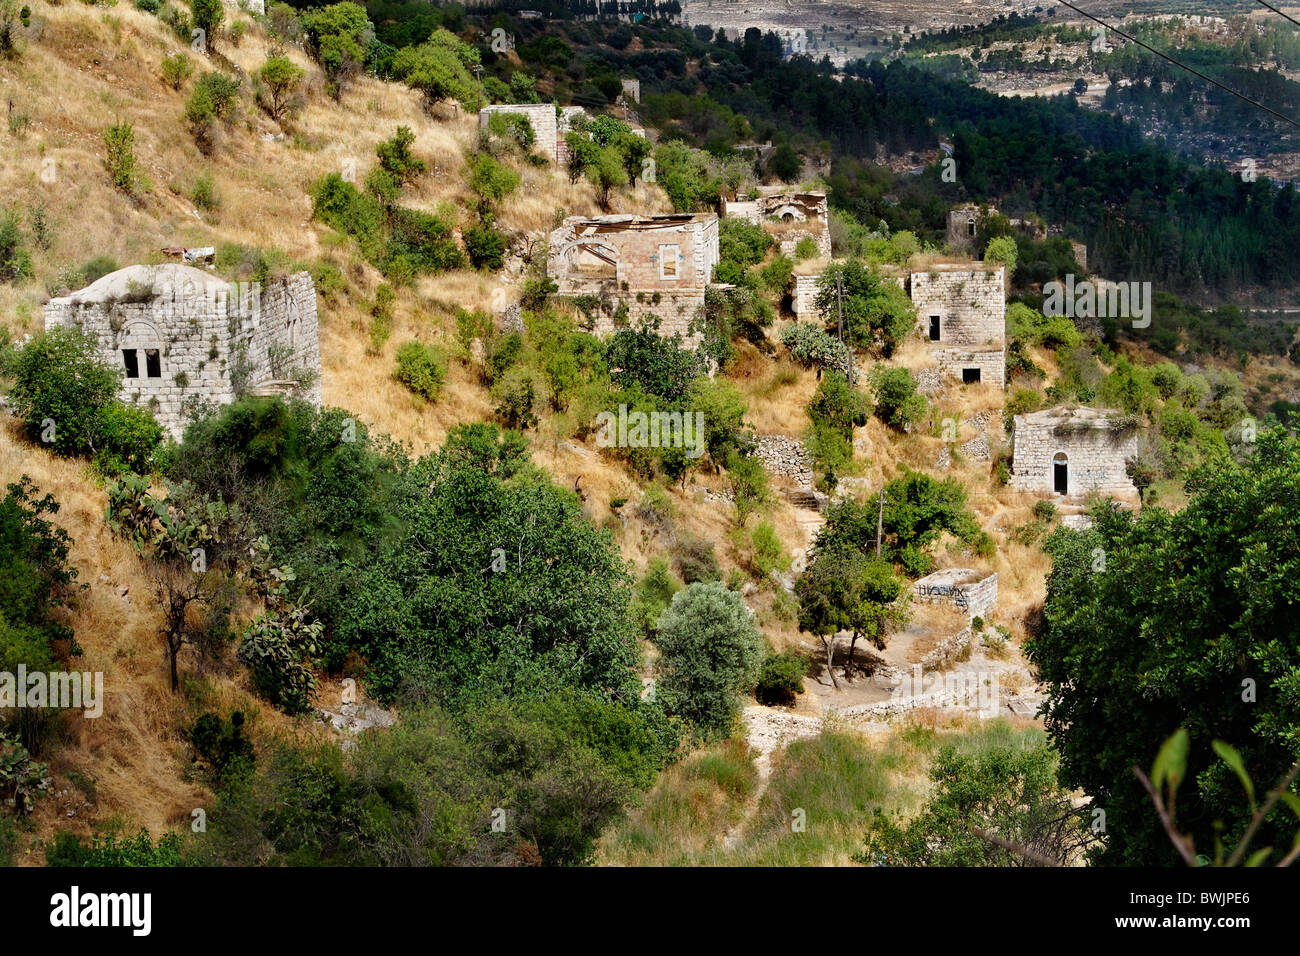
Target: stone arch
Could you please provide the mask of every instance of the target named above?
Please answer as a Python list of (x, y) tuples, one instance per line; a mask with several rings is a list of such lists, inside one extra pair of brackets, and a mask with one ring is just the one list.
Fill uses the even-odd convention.
[(1051, 470), (1053, 491), (1058, 494), (1069, 495), (1069, 457), (1066, 451), (1058, 450), (1052, 457), (1052, 466)]
[(616, 278), (620, 257), (618, 249), (610, 243), (595, 237), (588, 236), (576, 238), (566, 243), (559, 251), (559, 256), (567, 272), (597, 278)]

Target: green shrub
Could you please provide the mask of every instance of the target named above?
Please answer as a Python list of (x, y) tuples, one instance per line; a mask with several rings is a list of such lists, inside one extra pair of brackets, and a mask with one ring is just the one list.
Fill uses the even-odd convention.
[(53, 867), (175, 867), (181, 864), (181, 842), (178, 834), (166, 833), (155, 842), (143, 827), (135, 837), (119, 837), (112, 835), (97, 835), (87, 840), (68, 831), (61, 831), (56, 835), (54, 843), (46, 848), (46, 864)]
[(114, 186), (129, 196), (134, 196), (141, 184), (137, 175), (137, 161), (134, 151), (134, 131), (131, 123), (120, 122), (108, 127), (102, 136), (106, 151), (105, 162)]
[(217, 209), (220, 203), (215, 191), (213, 176), (206, 171), (197, 177), (191, 191), (191, 199), (197, 207), (210, 211)]
[(118, 264), (113, 258), (106, 256), (98, 256), (89, 260), (79, 268), (84, 284), (88, 285), (107, 275), (118, 270)]
[(675, 595), (660, 619), (654, 642), (660, 651), (656, 679), (657, 695), (667, 711), (688, 721), (701, 738), (721, 738), (734, 728), (742, 706), (741, 695), (748, 692), (756, 682), (763, 655), (763, 641), (742, 598), (719, 583), (695, 583)]
[(759, 673), (754, 695), (759, 703), (770, 706), (789, 706), (795, 703), (797, 695), (804, 692), (803, 679), (807, 671), (807, 662), (803, 656), (797, 652), (792, 651), (779, 654), (768, 654)]
[(877, 418), (894, 429), (901, 431), (916, 424), (926, 415), (929, 407), (925, 397), (916, 391), (916, 382), (907, 368), (878, 365), (870, 371), (870, 381), (876, 400), (874, 413)]
[(410, 147), (415, 141), (415, 134), (407, 126), (399, 126), (391, 140), (381, 142), (375, 147), (380, 167), (389, 173), (400, 183), (410, 183), (427, 170), (426, 162), (415, 157), (410, 151)]
[(228, 721), (219, 715), (208, 711), (198, 718), (190, 732), (189, 738), (197, 757), (206, 762), (209, 772), (209, 780), (217, 790), (221, 790), (247, 776), (255, 766), (255, 755), (252, 743), (243, 733), (244, 715), (239, 711), (233, 711)]
[[(686, 584), (721, 580), (721, 572), (715, 553), (713, 544), (705, 538), (691, 535), (681, 538), (674, 555), (674, 562), (677, 573)], [(615, 507), (612, 500), (611, 508)]]
[(119, 389), (120, 372), (101, 363), (97, 340), (85, 333), (71, 328), (54, 328), (28, 342), (17, 354), (14, 363), (15, 384), (10, 394), (10, 400), (30, 440), (43, 442), (62, 455), (93, 454), (98, 448), (103, 409), (114, 401)]
[(179, 52), (170, 56), (164, 57), (161, 63), (162, 77), (165, 83), (174, 90), (179, 91), (185, 80), (194, 73), (194, 67), (186, 54)]
[(486, 217), (464, 231), (463, 236), (466, 250), (470, 263), (474, 268), (496, 271), (502, 268), (507, 242), (505, 234), (494, 228), (490, 217)]
[(0, 216), (0, 282), (28, 278), (33, 275), (33, 266), (30, 253), (25, 247), (24, 237), (19, 225), (19, 217), (17, 211), (5, 210)]
[(128, 471), (147, 474), (156, 463), (155, 458), (164, 441), (164, 430), (149, 411), (137, 405), (114, 401), (107, 404), (101, 411), (97, 427), (95, 463), (101, 474), (116, 475)]
[(682, 589), (682, 584), (675, 579), (669, 569), (667, 561), (662, 558), (652, 558), (648, 564), (646, 572), (637, 585), (634, 597), (629, 606), (629, 615), (646, 638), (652, 636), (656, 630), (659, 618), (668, 607), (674, 595)]
[(805, 236), (798, 241), (795, 246), (794, 253), (797, 260), (803, 260), (813, 258), (817, 256), (819, 250), (816, 241), (811, 237)]
[(305, 662), (318, 652), (318, 641), (324, 626), (319, 621), (307, 622), (305, 607), (293, 607), (283, 614), (262, 614), (251, 622), (245, 632), (238, 653), (238, 659), (250, 669), (254, 688), (276, 706), (291, 715), (309, 712), (316, 694), (316, 679)]
[(440, 348), (411, 340), (399, 347), (396, 354), (396, 368), (395, 377), (413, 393), (429, 401), (435, 400), (446, 378), (447, 368), (445, 356)]

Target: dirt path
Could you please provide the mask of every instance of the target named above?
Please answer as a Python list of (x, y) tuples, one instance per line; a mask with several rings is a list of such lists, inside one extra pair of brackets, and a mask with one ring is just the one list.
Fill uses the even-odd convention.
[(732, 849), (755, 816), (770, 779), (772, 754), (795, 740), (819, 735), (822, 729), (822, 720), (816, 717), (794, 714), (778, 708), (753, 705), (744, 709), (747, 744), (756, 753), (755, 764), (758, 775), (758, 785), (748, 801), (742, 818), (729, 829), (723, 840), (724, 849)]

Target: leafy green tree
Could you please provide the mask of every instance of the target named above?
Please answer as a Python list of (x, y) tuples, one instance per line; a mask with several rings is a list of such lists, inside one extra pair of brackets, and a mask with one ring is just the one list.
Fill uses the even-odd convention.
[[(1148, 767), (1156, 741), (1184, 727), (1196, 743), (1186, 754), (1185, 784), (1177, 796), (1178, 819), (1199, 848), (1239, 842), (1250, 813), (1234, 771), (1217, 759), (1206, 741), (1231, 741), (1254, 780), (1277, 781), (1294, 761), (1300, 716), (1293, 690), (1300, 682), (1296, 617), (1290, 603), (1300, 550), (1300, 534), (1288, 511), (1300, 492), (1300, 441), (1281, 430), (1260, 431), (1254, 454), (1241, 463), (1223, 456), (1200, 468), (1187, 480), (1189, 502), (1175, 514), (1151, 507), (1135, 517), (1110, 505), (1096, 508), (1091, 531), (1056, 530), (1045, 545), (1052, 559), (1042, 629), (1025, 646), (1048, 688), (1046, 726), (1061, 755), (1061, 783), (1081, 790), (1106, 813), (1107, 840), (1096, 859), (1108, 864), (1167, 865), (1178, 859), (1132, 767)], [(1276, 809), (1259, 827), (1253, 846), (1273, 848), (1272, 859), (1284, 854), (1291, 831), (1282, 828), (1290, 809)], [(1221, 833), (1215, 820), (1227, 821)]]
[(767, 471), (763, 464), (755, 456), (735, 454), (728, 461), (727, 472), (735, 502), (737, 527), (743, 527), (750, 516), (771, 503), (770, 485)]
[(306, 73), (284, 54), (270, 55), (258, 72), (257, 77), (267, 90), (270, 97), (269, 113), (276, 122), (280, 122), (290, 111), (293, 95)]
[(878, 812), (871, 825), (865, 851), (857, 861), (875, 865), (968, 867), (973, 866), (1065, 866), (1077, 863), (1087, 845), (1094, 842), (1083, 813), (1073, 808), (1070, 795), (1055, 782), (1057, 757), (1041, 733), (966, 754), (949, 744), (939, 752), (928, 772), (934, 789), (920, 813), (904, 826)]
[[(68, 557), (72, 541), (66, 531), (48, 519), (59, 511), (59, 503), (50, 493), (40, 497), (30, 478), (24, 474), (19, 481), (8, 484), (4, 498), (0, 500), (0, 672), (14, 674), (21, 663), (31, 672), (52, 670), (57, 656), (80, 653), (73, 630), (61, 621), (58, 609), (72, 599), (76, 590), (77, 569), (69, 564)], [(20, 708), (16, 716), (17, 729), (27, 750), (39, 753), (43, 721), (39, 710)]]
[(1018, 252), (1015, 240), (1009, 236), (999, 236), (990, 240), (984, 250), (984, 261), (1000, 263), (1006, 267), (1006, 274), (1009, 278), (1015, 271), (1017, 262)]
[(302, 14), (302, 27), (306, 35), (308, 52), (322, 65), (331, 95), (337, 99), (347, 81), (360, 72), (366, 59), (366, 51), (374, 36), (374, 29), (368, 20), (366, 10), (358, 4), (345, 0)]
[(191, 0), (190, 4), (194, 26), (203, 31), (204, 43), (204, 52), (211, 52), (215, 50), (215, 41), (219, 30), (225, 16), (222, 0)]
[(164, 82), (174, 90), (179, 91), (184, 82), (194, 71), (193, 65), (185, 53), (177, 53), (170, 56), (164, 57), (161, 63), (162, 74)]
[(875, 398), (874, 414), (878, 419), (898, 431), (904, 431), (921, 421), (930, 410), (926, 398), (917, 392), (915, 381), (907, 368), (877, 365), (870, 372), (869, 379)]
[(468, 109), (476, 105), (482, 97), (482, 88), (470, 74), (470, 69), (477, 63), (478, 54), (476, 49), (465, 44), (446, 30), (438, 29), (424, 44), (400, 48), (393, 60), (393, 71), (396, 77), (422, 93), (429, 108), (444, 100), (455, 100)]
[(666, 711), (684, 718), (703, 739), (725, 737), (734, 727), (741, 710), (742, 695), (753, 689), (762, 662), (764, 649), (762, 639), (740, 595), (717, 582), (693, 584), (675, 595), (660, 619), (653, 641), (661, 654), (657, 662), (656, 692)]
[(33, 339), (17, 353), (12, 371), (16, 381), (9, 396), (30, 440), (44, 442), (55, 451), (63, 455), (96, 454), (102, 411), (116, 398), (120, 385), (120, 372), (102, 363), (97, 340), (78, 329), (57, 327)]
[(770, 173), (785, 182), (792, 182), (798, 178), (802, 170), (802, 157), (787, 143), (782, 143), (777, 147), (768, 163), (768, 169)]
[(472, 155), (466, 164), (470, 188), (478, 198), (478, 207), (481, 214), (488, 212), (517, 188), (520, 182), (520, 173), (501, 163), (485, 152)]
[(107, 127), (103, 134), (103, 141), (106, 149), (105, 162), (114, 186), (129, 196), (134, 196), (141, 185), (137, 169), (137, 160), (134, 150), (134, 129), (131, 123), (120, 122)]
[(608, 339), (605, 346), (605, 364), (611, 369), (617, 369), (611, 375), (612, 381), (625, 388), (637, 386), (669, 403), (678, 403), (685, 399), (695, 380), (704, 370), (697, 354), (682, 347), (680, 335), (665, 337), (658, 333), (659, 319), (649, 316), (635, 328), (621, 329)]
[(908, 620), (906, 587), (888, 561), (853, 547), (845, 547), (833, 537), (819, 535), (808, 567), (795, 584), (795, 593), (800, 603), (799, 628), (820, 637), (825, 648), (827, 672), (836, 684), (833, 669), (834, 635), (840, 631), (850, 631), (851, 641), (844, 677), (851, 679), (856, 641), (863, 637), (879, 649), (884, 649), (889, 635)]
[[(884, 281), (862, 261), (850, 258), (847, 262), (831, 264), (818, 280), (815, 304), (828, 328), (837, 327), (842, 306), (845, 339), (855, 348), (867, 348), (887, 358), (914, 328), (916, 319), (915, 310), (905, 292), (896, 284)], [(842, 289), (842, 296), (837, 293), (837, 277)]]

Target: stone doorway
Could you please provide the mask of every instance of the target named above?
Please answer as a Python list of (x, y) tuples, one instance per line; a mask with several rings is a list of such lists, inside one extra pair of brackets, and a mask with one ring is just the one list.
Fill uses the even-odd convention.
[(1062, 495), (1068, 495), (1068, 458), (1065, 453), (1059, 452), (1053, 458), (1053, 488), (1055, 493)]

